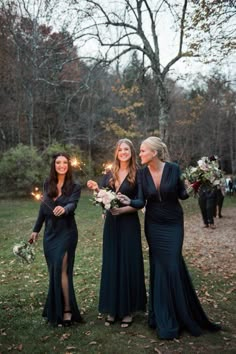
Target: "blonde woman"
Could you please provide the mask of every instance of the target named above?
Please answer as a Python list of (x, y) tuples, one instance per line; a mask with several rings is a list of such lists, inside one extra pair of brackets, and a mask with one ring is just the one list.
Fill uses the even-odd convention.
[(180, 170), (178, 165), (169, 161), (169, 155), (166, 145), (157, 137), (149, 137), (141, 143), (140, 152), (141, 163), (147, 166), (140, 171), (139, 182), (139, 196), (136, 200), (121, 194), (119, 198), (122, 203), (137, 208), (142, 208), (145, 204), (145, 233), (149, 247), (150, 267), (149, 310), (148, 322), (150, 327), (156, 329), (159, 338), (164, 339), (173, 339), (179, 337), (181, 331), (187, 329), (193, 336), (198, 336), (205, 330), (216, 331), (221, 327), (209, 321), (201, 306), (194, 289), (182, 255), (182, 248), (184, 235), (183, 216), (183, 211), (179, 199), (187, 199), (188, 197), (185, 187), (180, 177)]

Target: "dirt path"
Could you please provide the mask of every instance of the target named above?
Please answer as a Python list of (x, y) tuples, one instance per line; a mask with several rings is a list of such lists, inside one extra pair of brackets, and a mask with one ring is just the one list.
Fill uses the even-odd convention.
[(236, 274), (236, 208), (225, 208), (223, 211), (223, 219), (216, 218), (215, 221), (216, 229), (207, 229), (202, 227), (202, 221), (200, 213), (196, 215), (193, 215), (185, 218), (185, 231), (184, 250), (184, 254), (189, 263), (198, 268), (207, 273), (220, 273), (225, 278), (230, 278)]

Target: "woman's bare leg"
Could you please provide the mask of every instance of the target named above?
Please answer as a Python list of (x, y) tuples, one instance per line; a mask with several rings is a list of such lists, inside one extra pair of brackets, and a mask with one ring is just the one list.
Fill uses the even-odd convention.
[[(62, 284), (62, 289), (64, 300), (64, 312), (72, 310), (70, 309), (69, 296), (69, 286), (67, 270), (68, 266), (68, 254), (66, 253), (63, 258), (62, 267), (62, 276), (61, 280)], [(71, 318), (71, 313), (67, 313), (69, 312), (65, 313), (63, 319), (66, 320), (70, 320)]]

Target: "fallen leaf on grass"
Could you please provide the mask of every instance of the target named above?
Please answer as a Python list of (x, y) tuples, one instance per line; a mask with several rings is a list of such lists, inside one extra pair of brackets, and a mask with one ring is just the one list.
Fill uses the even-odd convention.
[(46, 337), (42, 337), (41, 340), (41, 341), (45, 342), (49, 337), (50, 339), (50, 336), (44, 336)]
[(68, 339), (71, 335), (70, 333), (66, 333), (62, 334), (62, 336), (60, 337), (60, 341), (63, 341)]
[(156, 353), (161, 354), (163, 353), (159, 350), (159, 349), (155, 347), (154, 350)]

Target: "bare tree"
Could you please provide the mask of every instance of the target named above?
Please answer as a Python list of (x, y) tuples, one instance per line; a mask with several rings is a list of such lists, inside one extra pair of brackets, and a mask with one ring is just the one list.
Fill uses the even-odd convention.
[[(126, 0), (122, 2), (117, 1), (113, 2), (89, 0), (73, 0), (72, 3), (77, 5), (80, 18), (84, 25), (79, 36), (81, 40), (83, 38), (97, 40), (100, 46), (105, 49), (100, 55), (106, 63), (110, 64), (118, 60), (125, 55), (133, 51), (140, 52), (145, 62), (145, 70), (151, 70), (156, 86), (155, 99), (159, 108), (159, 117), (157, 121), (157, 126), (163, 139), (167, 139), (167, 128), (169, 113), (168, 95), (165, 80), (170, 69), (180, 58), (188, 56), (192, 56), (193, 52), (185, 51), (183, 48), (185, 29), (185, 20), (188, 1), (186, 0), (181, 1), (181, 7), (175, 5), (175, 1), (130, 0)], [(178, 42), (176, 52), (172, 58), (164, 65), (161, 64), (160, 56), (159, 35), (160, 27), (158, 28), (162, 18), (168, 12), (168, 18), (175, 26), (178, 33)]]

